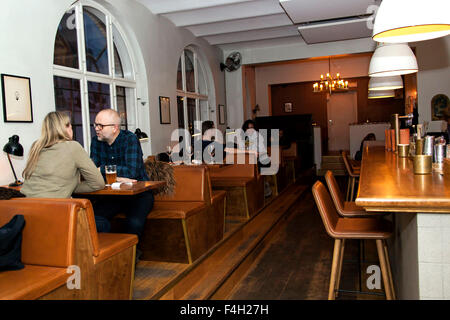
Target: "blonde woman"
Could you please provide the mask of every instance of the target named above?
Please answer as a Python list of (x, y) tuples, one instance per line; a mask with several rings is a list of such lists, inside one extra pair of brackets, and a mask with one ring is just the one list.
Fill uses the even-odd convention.
[[(66, 114), (59, 112), (50, 112), (44, 119), (40, 138), (34, 142), (31, 148), (26, 166), (23, 172), (24, 182), (20, 191), (28, 197), (63, 198), (70, 198), (73, 192), (88, 192), (103, 189), (105, 185), (104, 180), (100, 172), (83, 148), (77, 141), (72, 141), (73, 133), (70, 119)], [(79, 177), (83, 176), (83, 182)]]

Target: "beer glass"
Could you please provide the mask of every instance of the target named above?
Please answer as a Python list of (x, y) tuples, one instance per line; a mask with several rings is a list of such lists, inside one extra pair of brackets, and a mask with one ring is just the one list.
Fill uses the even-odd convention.
[(117, 174), (116, 165), (105, 165), (106, 184), (108, 186), (112, 185), (117, 179)]

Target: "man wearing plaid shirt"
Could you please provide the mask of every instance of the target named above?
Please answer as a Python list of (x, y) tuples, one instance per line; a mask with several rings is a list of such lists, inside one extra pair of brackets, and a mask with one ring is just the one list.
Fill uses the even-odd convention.
[[(142, 150), (137, 136), (128, 130), (121, 130), (120, 127), (121, 120), (119, 115), (114, 109), (104, 109), (97, 114), (94, 125), (96, 135), (91, 142), (91, 151), (90, 156), (105, 178), (105, 165), (116, 165), (117, 169), (117, 181), (123, 182), (140, 180), (141, 181), (148, 181), (149, 179), (144, 167)], [(94, 199), (93, 205), (97, 228), (98, 232), (110, 232), (110, 226), (109, 220), (119, 213), (126, 213), (126, 233), (136, 234), (140, 239), (147, 216), (153, 208), (154, 197), (151, 190), (139, 194), (131, 196), (114, 196), (98, 198)]]

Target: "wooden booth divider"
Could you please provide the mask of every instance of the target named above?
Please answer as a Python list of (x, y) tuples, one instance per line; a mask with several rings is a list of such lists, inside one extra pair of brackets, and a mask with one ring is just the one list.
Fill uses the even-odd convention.
[[(212, 188), (214, 190), (223, 190), (227, 192), (226, 203), (226, 216), (246, 220), (255, 215), (257, 211), (264, 206), (264, 179), (260, 174), (257, 167), (256, 158), (253, 154), (246, 153), (242, 154), (226, 155), (235, 157), (231, 165), (227, 157), (227, 165), (215, 168), (211, 168), (210, 172)], [(239, 158), (244, 159), (243, 163), (238, 163)]]
[[(193, 166), (179, 165), (173, 167), (173, 174), (176, 184), (172, 195), (156, 195), (153, 209), (147, 217), (144, 231), (138, 245), (142, 252), (141, 260), (185, 263), (192, 263), (223, 238), (225, 222), (224, 209), (226, 192), (212, 191), (208, 167), (204, 165)], [(124, 216), (120, 215), (115, 220), (116, 229), (123, 222)]]

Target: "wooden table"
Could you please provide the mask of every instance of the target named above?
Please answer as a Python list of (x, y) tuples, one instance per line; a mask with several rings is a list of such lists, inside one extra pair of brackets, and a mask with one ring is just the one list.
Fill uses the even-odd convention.
[(157, 189), (165, 185), (165, 181), (138, 181), (130, 185), (128, 184), (121, 184), (119, 189), (114, 189), (110, 186), (106, 186), (104, 189), (96, 191), (91, 192), (79, 193), (76, 194), (80, 195), (135, 195), (143, 192), (149, 190)]
[(388, 242), (396, 290), (398, 299), (450, 299), (450, 286), (447, 286), (450, 276), (450, 179), (435, 171), (427, 175), (414, 175), (413, 170), (413, 164), (412, 159), (399, 157), (393, 152), (385, 151), (384, 146), (376, 146), (371, 142), (366, 142), (363, 153), (359, 187), (356, 203), (368, 211), (395, 212), (390, 218), (393, 222), (394, 228), (393, 236)]
[(421, 212), (450, 213), (450, 179), (444, 178), (444, 176), (434, 170), (432, 174), (422, 175), (415, 175), (413, 172), (413, 162), (412, 158), (400, 158), (396, 153), (385, 151), (384, 146), (370, 146), (365, 148), (364, 147), (362, 164), (360, 174), (360, 180), (356, 204), (363, 207), (368, 211), (409, 212)]

